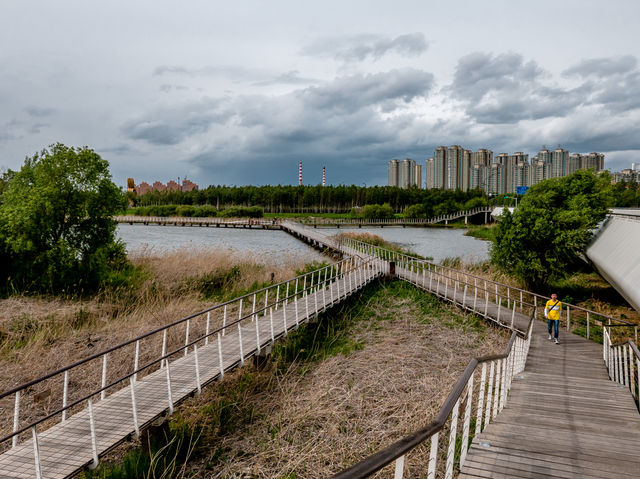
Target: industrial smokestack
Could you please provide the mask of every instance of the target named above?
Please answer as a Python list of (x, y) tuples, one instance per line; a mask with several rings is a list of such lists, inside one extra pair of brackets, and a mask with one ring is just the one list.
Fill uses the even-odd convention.
[(323, 187), (326, 186), (326, 168), (324, 165), (322, 168), (322, 185)]
[(299, 164), (299, 186), (303, 184), (302, 171), (302, 161), (300, 161)]

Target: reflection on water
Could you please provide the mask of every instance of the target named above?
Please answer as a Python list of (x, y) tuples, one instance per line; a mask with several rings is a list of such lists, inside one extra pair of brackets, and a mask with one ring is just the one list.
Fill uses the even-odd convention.
[(466, 262), (480, 262), (488, 259), (488, 252), (489, 242), (464, 235), (466, 230), (445, 228), (401, 227), (376, 227), (350, 228), (346, 229), (341, 227), (340, 229), (334, 228), (323, 228), (323, 232), (330, 234), (337, 234), (343, 232), (361, 233), (366, 232), (380, 236), (386, 240), (397, 244), (422, 256), (433, 257), (435, 262), (439, 262), (448, 257), (459, 257)]
[[(119, 236), (126, 244), (129, 251), (144, 247), (152, 247), (159, 250), (192, 247), (196, 248), (211, 247), (244, 251), (248, 250), (257, 255), (268, 255), (272, 260), (281, 261), (296, 256), (302, 257), (307, 261), (322, 259), (322, 255), (302, 242), (281, 231), (269, 230), (195, 227), (120, 224), (117, 231)], [(464, 236), (464, 230), (439, 228), (388, 227), (382, 228), (368, 227), (370, 228), (318, 228), (324, 234), (337, 234), (345, 232), (369, 232), (424, 256), (431, 256), (437, 262), (447, 257), (459, 257), (468, 262), (482, 261), (488, 258), (488, 242), (470, 237)]]
[(267, 257), (272, 261), (279, 262), (299, 257), (302, 261), (309, 262), (315, 260), (327, 260), (322, 254), (286, 233), (275, 230), (194, 227), (118, 224), (117, 234), (125, 243), (128, 251), (132, 251), (142, 248), (151, 247), (155, 250), (162, 250), (182, 248), (210, 248), (231, 249), (235, 251), (249, 251), (254, 255)]

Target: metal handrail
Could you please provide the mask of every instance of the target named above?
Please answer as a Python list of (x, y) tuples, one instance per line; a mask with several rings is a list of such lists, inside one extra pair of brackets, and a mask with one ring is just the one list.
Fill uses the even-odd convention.
[[(530, 342), (532, 326), (535, 316), (535, 312), (529, 319), (526, 336), (514, 330), (505, 351), (501, 354), (471, 359), (449, 394), (439, 411), (434, 420), (424, 427), (375, 453), (351, 467), (333, 476), (332, 479), (359, 479), (368, 477), (396, 460), (396, 472), (395, 477), (402, 477), (402, 469), (404, 465), (404, 456), (416, 447), (431, 438), (437, 437), (438, 433), (443, 430), (449, 417), (457, 406), (464, 392), (470, 389), (468, 385), (478, 365), (496, 361), (509, 359), (515, 343), (518, 338)], [(435, 462), (437, 458), (437, 439), (434, 453), (433, 441), (430, 455), (428, 477), (432, 478), (435, 473)], [(503, 398), (507, 399), (503, 384), (502, 390), (496, 393), (502, 394), (500, 401), (504, 407)], [(471, 412), (471, 398), (467, 397), (467, 410)], [(513, 368), (506, 388), (510, 388), (510, 381), (514, 373)], [(465, 417), (465, 427), (468, 426), (469, 413)], [(463, 437), (463, 447), (469, 439)], [(451, 458), (447, 457), (448, 466)], [(452, 441), (450, 436), (449, 450)], [(455, 434), (453, 440), (455, 449)], [(461, 464), (465, 459), (461, 457)], [(496, 395), (494, 400), (499, 400)], [(487, 403), (487, 408), (491, 407)], [(489, 390), (488, 397), (491, 393)]]
[[(365, 246), (379, 249), (396, 256), (401, 256), (407, 258), (412, 261), (419, 261), (430, 265), (434, 267), (451, 271), (459, 274), (463, 274), (480, 280), (489, 282), (495, 285), (531, 295), (532, 296), (547, 300), (552, 298), (543, 295), (493, 280), (488, 279), (480, 276), (450, 267), (433, 263), (427, 260), (422, 260), (403, 253), (400, 253), (360, 241), (349, 238), (350, 241), (353, 241)], [(565, 302), (563, 305), (592, 314), (633, 327), (637, 327), (638, 326), (634, 323), (610, 316), (606, 314), (597, 312), (580, 306)]]
[[(341, 280), (348, 273), (361, 272), (372, 265), (377, 270), (379, 261), (375, 259), (348, 258), (337, 263), (326, 266), (230, 300), (148, 332), (52, 372), (4, 392), (0, 396), (0, 400), (15, 393), (16, 397), (13, 432), (0, 439), (0, 445), (12, 438), (14, 447), (19, 435), (56, 416), (63, 414), (67, 411), (99, 394), (103, 397), (105, 391), (128, 379), (134, 378), (140, 373), (159, 363), (169, 360), (171, 356), (187, 350), (198, 343), (220, 333), (250, 318), (256, 317), (280, 305), (285, 305), (293, 298), (308, 296), (311, 292), (324, 290), (326, 284)], [(68, 372), (77, 367), (100, 358), (106, 358), (106, 355), (134, 343), (138, 346), (138, 341), (158, 333), (187, 322), (186, 342), (170, 352), (165, 352), (164, 345), (162, 354), (141, 367), (135, 367), (131, 371), (106, 384), (104, 362), (103, 367), (103, 381), (101, 387), (92, 391), (81, 398), (67, 404), (66, 380)], [(20, 392), (48, 379), (65, 374), (65, 390), (61, 408), (22, 427), (18, 427)], [(294, 283), (296, 287), (292, 294), (285, 294), (269, 304), (265, 295), (265, 305), (239, 315), (238, 319), (228, 322), (224, 322), (222, 327), (209, 331), (208, 326), (209, 316), (207, 316), (207, 332), (194, 339), (189, 339), (189, 320), (236, 303), (242, 304), (242, 300), (251, 297), (256, 298), (259, 293), (275, 289), (279, 290), (280, 286)], [(298, 288), (301, 278), (306, 280), (307, 275), (312, 277), (308, 287)], [(327, 271), (331, 267), (332, 275), (327, 278)], [(136, 348), (136, 366), (138, 353)], [(317, 283), (312, 280), (317, 276)], [(249, 352), (246, 357), (254, 353)]]
[[(123, 342), (94, 354), (76, 362), (47, 374), (41, 377), (20, 385), (7, 391), (0, 393), (0, 399), (12, 394), (19, 390), (30, 387), (40, 382), (75, 368), (90, 361), (97, 359), (105, 355), (153, 335), (176, 326), (184, 323), (189, 320), (213, 311), (223, 308), (240, 300), (248, 298), (266, 291), (292, 282), (334, 266), (339, 265), (349, 260), (342, 260), (340, 262), (320, 268), (311, 272), (296, 276), (288, 280), (282, 281), (235, 298), (187, 316), (168, 324), (149, 331), (129, 340)], [(269, 306), (273, 307), (276, 303), (274, 302)], [(284, 301), (284, 298), (278, 302)]]

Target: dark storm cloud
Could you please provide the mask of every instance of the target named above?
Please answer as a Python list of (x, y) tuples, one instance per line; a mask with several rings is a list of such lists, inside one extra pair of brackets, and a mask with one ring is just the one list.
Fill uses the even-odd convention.
[[(324, 85), (302, 89), (277, 97), (261, 95), (234, 98), (225, 108), (234, 111), (232, 135), (208, 135), (213, 140), (209, 147), (187, 159), (191, 164), (212, 175), (220, 171), (220, 165), (235, 164), (236, 168), (224, 169), (225, 178), (235, 174), (232, 170), (242, 170), (229, 181), (246, 182), (246, 170), (237, 166), (245, 161), (251, 164), (251, 181), (278, 182), (281, 174), (280, 170), (302, 159), (309, 164), (321, 164), (332, 165), (334, 181), (346, 181), (350, 177), (362, 177), (363, 181), (374, 181), (373, 172), (380, 168), (370, 169), (371, 159), (396, 155), (398, 151), (407, 151), (416, 142), (411, 134), (404, 136), (411, 128), (416, 128), (417, 118), (409, 113), (394, 114), (392, 118), (386, 118), (379, 113), (385, 107), (387, 111), (395, 111), (415, 99), (427, 97), (433, 87), (433, 76), (429, 73), (416, 70), (394, 70), (372, 75), (356, 75), (340, 78)], [(265, 171), (259, 174), (258, 170), (264, 166)], [(241, 144), (235, 138), (242, 138)]]
[(229, 113), (221, 109), (221, 100), (204, 99), (200, 102), (184, 105), (178, 108), (165, 110), (152, 113), (149, 117), (130, 121), (124, 124), (121, 129), (127, 138), (138, 140), (143, 140), (151, 144), (160, 145), (174, 145), (194, 135), (206, 132), (212, 124), (223, 123), (227, 120)]
[(586, 59), (571, 67), (563, 71), (563, 76), (568, 77), (574, 76), (585, 77), (591, 76), (603, 78), (618, 74), (622, 74), (630, 72), (636, 69), (637, 65), (637, 60), (634, 56), (629, 55), (611, 58), (604, 58)]
[(608, 110), (614, 113), (622, 113), (640, 108), (640, 95), (637, 94), (640, 90), (640, 72), (637, 70), (620, 76), (617, 78), (612, 78), (598, 86), (598, 91), (593, 97), (593, 103), (600, 104)]
[(356, 75), (339, 78), (327, 85), (308, 88), (297, 93), (300, 99), (310, 108), (323, 110), (330, 109), (349, 111), (355, 111), (367, 106), (383, 104), (388, 112), (389, 100), (394, 104), (401, 102), (407, 103), (418, 97), (426, 97), (433, 87), (434, 79), (431, 73), (413, 69), (402, 69), (381, 73), (365, 75)]
[(423, 33), (412, 33), (398, 36), (394, 38), (371, 34), (326, 38), (321, 39), (303, 48), (301, 52), (304, 56), (327, 57), (346, 62), (363, 61), (370, 57), (376, 60), (389, 53), (394, 53), (404, 56), (417, 56), (425, 52), (428, 48), (428, 44)]
[(587, 103), (593, 105), (599, 105), (606, 111), (619, 114), (640, 108), (640, 97), (637, 93), (640, 89), (640, 74), (636, 57), (628, 55), (619, 57), (588, 59), (570, 67), (563, 72), (563, 76), (569, 78), (577, 78), (584, 81), (583, 85), (589, 85), (593, 92), (589, 97)]
[(521, 54), (507, 53), (495, 56), (487, 53), (474, 53), (461, 58), (458, 62), (453, 83), (442, 91), (464, 104), (468, 115), (479, 123), (497, 124), (502, 123), (516, 123), (521, 120), (534, 120), (551, 117), (564, 117), (576, 107), (585, 101), (585, 97), (590, 93), (590, 86), (586, 84), (570, 89), (545, 86), (545, 82), (551, 78), (535, 61), (525, 62)]
[(44, 108), (32, 106), (27, 106), (24, 110), (29, 116), (34, 117), (45, 117), (53, 115), (57, 110), (53, 108)]

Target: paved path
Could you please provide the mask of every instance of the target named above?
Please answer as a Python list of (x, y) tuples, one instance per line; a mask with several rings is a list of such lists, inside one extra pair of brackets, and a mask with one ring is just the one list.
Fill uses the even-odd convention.
[(640, 478), (640, 416), (628, 390), (609, 379), (602, 359), (602, 346), (573, 334), (561, 334), (558, 346), (547, 339), (546, 324), (536, 321), (525, 372), (514, 378), (509, 400), (502, 411), (472, 443), (459, 479), (491, 478)]

